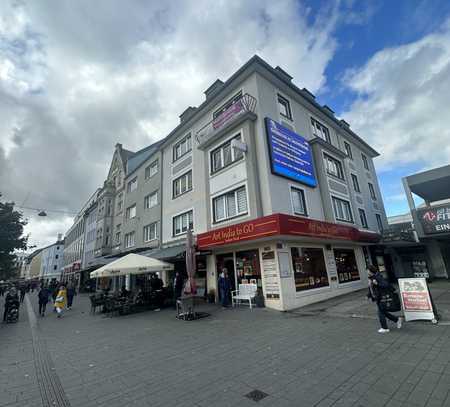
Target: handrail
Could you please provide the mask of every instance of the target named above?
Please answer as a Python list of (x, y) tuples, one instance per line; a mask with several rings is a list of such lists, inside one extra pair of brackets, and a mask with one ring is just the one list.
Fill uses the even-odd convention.
[(196, 136), (197, 143), (201, 144), (202, 140), (207, 136), (213, 132), (220, 129), (228, 122), (237, 116), (243, 113), (248, 112), (255, 112), (256, 108), (257, 100), (250, 94), (246, 93), (238, 99), (229, 107), (223, 112), (215, 118), (206, 124), (200, 129), (196, 132)]

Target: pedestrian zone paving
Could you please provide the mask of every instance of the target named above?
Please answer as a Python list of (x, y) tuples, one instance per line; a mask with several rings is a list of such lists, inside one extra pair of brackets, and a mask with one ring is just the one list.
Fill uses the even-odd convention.
[[(101, 314), (90, 315), (87, 295), (75, 296), (74, 308), (59, 319), (51, 311), (43, 318), (37, 316), (37, 294), (29, 294), (21, 308), (19, 323), (0, 326), (0, 406), (40, 407), (55, 406), (87, 407), (94, 406), (197, 406), (258, 406), (359, 406), (363, 407), (382, 406), (450, 406), (450, 326), (444, 323), (435, 326), (427, 322), (406, 323), (400, 331), (394, 328), (387, 334), (378, 334), (374, 305), (365, 302), (365, 291), (322, 303), (313, 310), (307, 307), (303, 311), (283, 313), (267, 309), (222, 309), (209, 305), (204, 306), (210, 317), (194, 321), (177, 321), (173, 309), (109, 318)], [(442, 302), (436, 301), (441, 311), (445, 306), (450, 286), (435, 284)], [(351, 301), (360, 301), (366, 311), (350, 306)]]

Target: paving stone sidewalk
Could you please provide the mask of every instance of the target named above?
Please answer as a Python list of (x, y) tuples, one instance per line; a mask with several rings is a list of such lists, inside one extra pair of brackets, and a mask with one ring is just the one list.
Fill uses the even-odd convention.
[[(70, 406), (157, 406), (318, 406), (357, 406), (361, 407), (382, 406), (450, 406), (450, 349), (449, 344), (450, 326), (433, 326), (429, 324), (405, 324), (405, 328), (382, 335), (377, 333), (377, 321), (367, 318), (341, 318), (323, 312), (314, 314), (284, 313), (263, 309), (222, 310), (214, 306), (204, 307), (212, 313), (208, 318), (190, 322), (176, 320), (173, 310), (141, 313), (122, 317), (106, 318), (102, 314), (90, 315), (88, 297), (81, 295), (75, 298), (74, 308), (59, 319), (52, 313), (37, 319), (39, 337), (45, 345)], [(0, 406), (44, 406), (36, 377), (32, 335), (26, 312), (23, 308), (19, 324), (0, 326)], [(260, 401), (256, 402), (244, 396), (257, 389), (268, 395)], [(29, 298), (33, 306), (37, 306), (37, 296), (30, 293)]]

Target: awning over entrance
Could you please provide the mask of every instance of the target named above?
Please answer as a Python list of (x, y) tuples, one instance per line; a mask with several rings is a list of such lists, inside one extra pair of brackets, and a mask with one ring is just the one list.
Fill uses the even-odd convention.
[(173, 270), (174, 266), (173, 265), (154, 258), (133, 254), (129, 254), (102, 267), (90, 273), (90, 278), (111, 277), (134, 274), (142, 274), (169, 270)]
[(419, 196), (429, 202), (434, 202), (444, 200), (450, 197), (450, 192), (449, 188), (450, 182), (450, 165), (441, 167), (406, 177), (405, 178), (411, 192)]
[(360, 242), (375, 243), (379, 241), (381, 237), (379, 234), (368, 231), (362, 231), (354, 227), (304, 218), (283, 214), (274, 214), (227, 227), (217, 229), (201, 234), (197, 235), (197, 246), (200, 250), (222, 245), (280, 235), (301, 236), (324, 239), (354, 241)]

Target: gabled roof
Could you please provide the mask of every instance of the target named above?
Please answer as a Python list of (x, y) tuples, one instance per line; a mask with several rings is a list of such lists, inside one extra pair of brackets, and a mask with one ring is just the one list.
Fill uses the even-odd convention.
[(163, 140), (160, 140), (138, 151), (131, 156), (128, 160), (126, 166), (127, 166), (126, 177), (127, 177), (135, 171), (149, 158), (156, 152), (157, 152), (160, 145), (162, 144)]

